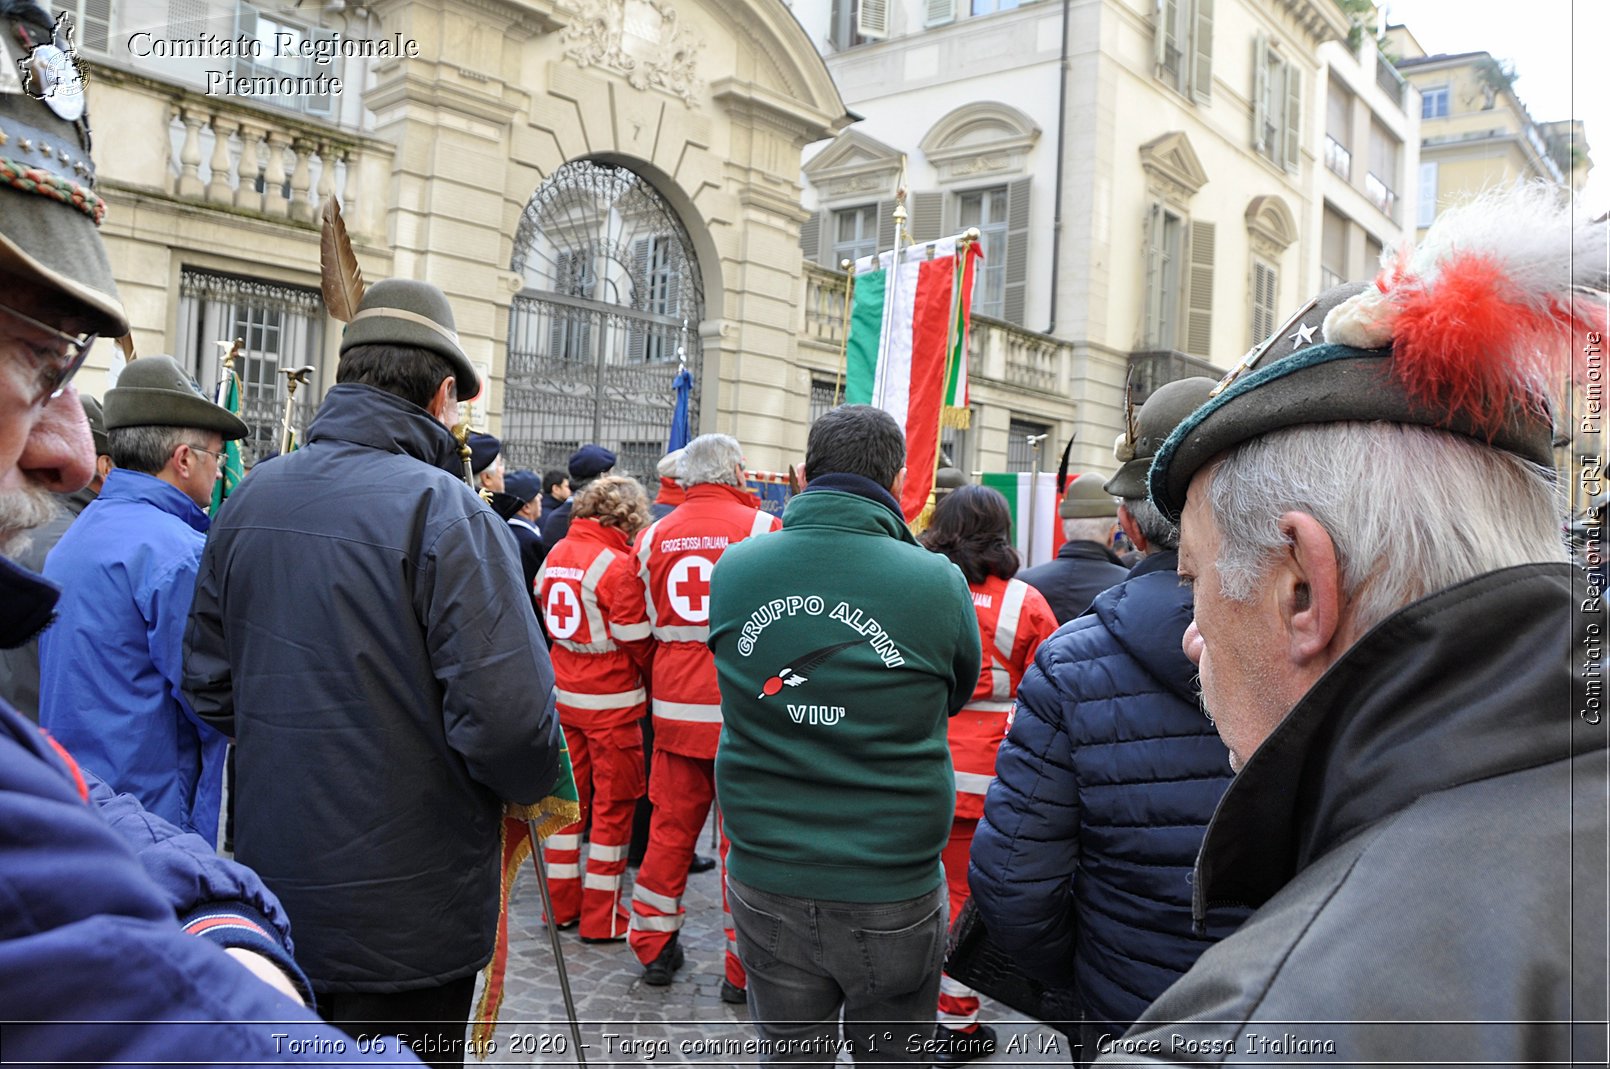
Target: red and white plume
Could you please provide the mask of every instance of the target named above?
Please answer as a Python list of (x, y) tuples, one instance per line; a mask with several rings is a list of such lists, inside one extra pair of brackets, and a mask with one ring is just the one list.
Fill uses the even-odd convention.
[(1607, 225), (1573, 212), (1556, 186), (1531, 183), (1489, 193), (1440, 214), (1417, 247), (1408, 242), (1386, 254), (1375, 286), (1331, 310), (1322, 328), (1327, 341), (1370, 349), (1392, 347), (1394, 371), (1414, 397), (1469, 414), (1478, 426), (1495, 430), (1517, 403), (1542, 412), (1573, 369), (1573, 357), (1583, 350), (1583, 333), (1606, 328)]

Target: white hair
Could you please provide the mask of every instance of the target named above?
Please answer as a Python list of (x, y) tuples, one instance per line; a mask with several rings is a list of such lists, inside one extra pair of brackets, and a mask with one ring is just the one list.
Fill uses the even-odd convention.
[(1353, 622), (1361, 633), (1403, 606), (1474, 576), (1514, 565), (1569, 560), (1561, 531), (1561, 500), (1551, 472), (1514, 455), (1459, 435), (1418, 426), (1381, 422), (1342, 422), (1286, 428), (1243, 443), (1211, 467), (1207, 496), (1221, 540), (1216, 564), (1223, 596), (1240, 602), (1250, 599), (1273, 554), (1289, 541), (1279, 532), (1279, 517), (1292, 510), (1312, 515), (1331, 536), (1338, 558), (1343, 596), (1353, 603)]
[(708, 483), (736, 486), (740, 484), (736, 470), (743, 462), (743, 451), (736, 439), (724, 434), (714, 433), (698, 436), (685, 447), (678, 477), (684, 487)]
[(1089, 541), (1105, 545), (1109, 542), (1113, 526), (1116, 522), (1116, 517), (1097, 517), (1095, 518), (1064, 518), (1062, 522), (1064, 538), (1068, 541)]
[(1147, 497), (1123, 499), (1122, 505), (1128, 512), (1139, 531), (1152, 550), (1173, 550), (1179, 547), (1179, 528), (1168, 520)]

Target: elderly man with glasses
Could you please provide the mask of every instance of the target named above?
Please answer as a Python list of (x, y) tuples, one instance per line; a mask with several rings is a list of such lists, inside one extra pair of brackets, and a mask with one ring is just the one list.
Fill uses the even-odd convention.
[(105, 398), (103, 414), (114, 468), (94, 501), (45, 559), (45, 576), (63, 588), (58, 621), (41, 636), (41, 723), (89, 769), (173, 824), (215, 844), (227, 739), (198, 718), (181, 692), (184, 633), (209, 520), (205, 511), (221, 469), (223, 441), (243, 437), (248, 429), (238, 417), (203, 397), (172, 358), (157, 355), (130, 363)]

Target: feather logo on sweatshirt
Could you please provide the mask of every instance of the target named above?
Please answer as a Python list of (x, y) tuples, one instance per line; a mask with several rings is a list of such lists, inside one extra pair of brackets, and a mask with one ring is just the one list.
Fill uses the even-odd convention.
[(850, 640), (819, 649), (794, 660), (765, 681), (760, 694), (756, 696), (761, 699), (778, 694), (785, 686), (792, 687), (800, 686), (809, 680), (806, 674), (841, 651), (859, 644), (859, 640)]

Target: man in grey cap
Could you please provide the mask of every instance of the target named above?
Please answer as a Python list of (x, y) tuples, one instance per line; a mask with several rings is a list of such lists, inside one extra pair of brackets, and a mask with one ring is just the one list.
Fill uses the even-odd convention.
[[(79, 395), (94, 440), (95, 462), (94, 474), (87, 485), (74, 492), (53, 495), (56, 503), (54, 515), (43, 525), (29, 532), (24, 545), (11, 554), (15, 562), (32, 571), (42, 572), (46, 555), (53, 549), (69, 526), (98, 495), (105, 477), (114, 466), (108, 451), (107, 437), (99, 401), (87, 395)], [(36, 636), (16, 648), (0, 649), (0, 696), (10, 701), (19, 712), (37, 721), (39, 701), (39, 656), (38, 641)]]
[(41, 723), (84, 764), (116, 789), (136, 796), (150, 812), (216, 843), (226, 739), (198, 719), (181, 693), (184, 631), (209, 522), (205, 511), (220, 473), (224, 441), (244, 438), (248, 429), (238, 417), (203, 397), (171, 356), (153, 356), (131, 362), (106, 396), (104, 418), (113, 463), (100, 494), (48, 555), (44, 575), (63, 588), (56, 622), (40, 639)]
[(1581, 346), (1601, 346), (1606, 330), (1607, 225), (1576, 217), (1553, 189), (1516, 187), (1441, 213), (1415, 249), (1391, 250), (1375, 283), (1323, 294), (1250, 353), (1161, 447), (1148, 476), (1151, 500), (1180, 525), (1179, 576), (1194, 588), (1194, 614), (1183, 643), (1235, 775), (1212, 818), (1195, 867), (1191, 896), (1197, 918), (1224, 902), (1255, 910), (1240, 929), (1211, 949), (1107, 1050), (1113, 1063), (1209, 1060), (1229, 1064), (1606, 1064), (1606, 735), (1595, 659), (1603, 652), (1603, 606), (1562, 545), (1551, 401)]
[(560, 772), (561, 749), (550, 662), (524, 585), (512, 530), (465, 484), (459, 444), (450, 430), (460, 402), (479, 393), (479, 377), (458, 342), (451, 307), (439, 288), (395, 278), (369, 286), (343, 335), (337, 380), (309, 425), (304, 446), (259, 469), (232, 494), (207, 543), (186, 641), (185, 689), (200, 716), (237, 741), (236, 857), (257, 870), (285, 904), (322, 1015), (350, 1031), (432, 1037), (434, 1064), (458, 1065), (477, 972), (491, 957), (498, 926), (501, 818), (505, 803), (532, 804), (544, 797)]
[(1020, 571), (1018, 578), (1039, 590), (1050, 606), (1060, 625), (1084, 613), (1097, 594), (1124, 580), (1129, 572), (1111, 548), (1112, 535), (1117, 528), (1118, 507), (1113, 495), (1103, 488), (1104, 478), (1093, 473), (1079, 475), (1070, 485), (1058, 509), (1065, 540), (1054, 560)]
[(1121, 465), (1102, 491), (1120, 499), (1117, 519), (1143, 557), (1124, 581), (1098, 595), (1087, 612), (1045, 641), (1022, 681), (1009, 734), (1001, 747), (973, 847), (969, 879), (974, 899), (996, 943), (1032, 975), (1077, 990), (1083, 1061), (1093, 1058), (1108, 1036), (1120, 1035), (1215, 940), (1232, 932), (1246, 911), (1223, 910), (1212, 913), (1205, 937), (1192, 931), (1189, 877), (1205, 828), (1231, 777), (1212, 725), (1198, 707), (1194, 668), (1180, 647), (1191, 614), (1191, 594), (1176, 574), (1178, 530), (1147, 501), (1145, 476), (1155, 453), (1175, 426), (1207, 398), (1213, 380), (1193, 378), (1165, 384), (1151, 395), (1114, 447)]

